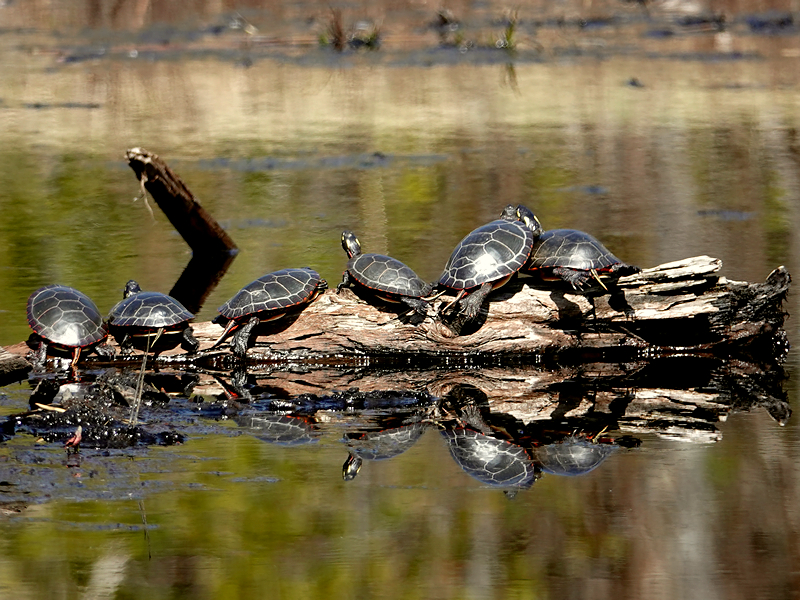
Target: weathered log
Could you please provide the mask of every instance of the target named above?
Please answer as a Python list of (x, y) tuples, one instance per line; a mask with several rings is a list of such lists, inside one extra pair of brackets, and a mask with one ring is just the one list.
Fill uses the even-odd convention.
[[(530, 286), (524, 276), (493, 294), (478, 320), (477, 329), (457, 336), (446, 322), (431, 317), (416, 325), (404, 321), (393, 308), (368, 304), (346, 289), (339, 294), (329, 290), (290, 322), (277, 325), (278, 329), (262, 329), (248, 355), (251, 363), (294, 362), (353, 365), (398, 360), (423, 365), (457, 360), (499, 364), (536, 360), (594, 360), (602, 352), (609, 361), (617, 351), (620, 360), (677, 352), (735, 354), (751, 350), (776, 356), (785, 352), (785, 336), (782, 327), (786, 314), (781, 305), (792, 279), (782, 266), (771, 273), (764, 284), (736, 282), (717, 275), (722, 262), (704, 255), (651, 268), (620, 280), (617, 292), (593, 299), (563, 290), (548, 290)], [(209, 347), (223, 329), (212, 323), (195, 324), (195, 334), (204, 349)]]
[[(457, 364), (496, 365), (630, 361), (672, 354), (714, 354), (720, 356), (750, 355), (761, 361), (781, 359), (788, 346), (782, 326), (787, 313), (781, 307), (792, 278), (782, 266), (771, 273), (765, 283), (736, 282), (717, 275), (721, 262), (706, 255), (654, 267), (621, 279), (615, 293), (591, 299), (569, 291), (533, 288), (523, 276), (491, 295), (473, 331), (456, 335), (446, 322), (431, 317), (416, 325), (405, 321), (392, 306), (372, 306), (349, 291), (328, 291), (296, 316), (266, 324), (255, 330), (254, 345), (248, 352), (248, 365), (296, 364), (348, 367), (402, 364), (419, 368)], [(222, 331), (222, 326), (207, 322), (193, 325), (202, 351), (192, 357), (177, 349), (157, 357), (156, 364), (187, 363), (213, 369), (230, 370), (228, 349), (209, 350)], [(17, 355), (28, 351), (24, 344), (8, 348)], [(88, 358), (99, 363), (104, 359)]]
[(30, 363), (20, 355), (11, 353), (0, 346), (0, 385), (5, 385), (6, 383), (16, 381), (23, 378), (32, 367)]

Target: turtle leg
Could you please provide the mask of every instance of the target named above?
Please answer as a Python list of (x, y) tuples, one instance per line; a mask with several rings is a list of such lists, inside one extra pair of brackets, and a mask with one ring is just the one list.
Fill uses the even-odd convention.
[(466, 290), (460, 290), (454, 299), (450, 302), (445, 305), (440, 307), (437, 314), (444, 314), (459, 302), (465, 295), (467, 293)]
[(42, 368), (46, 365), (47, 349), (47, 344), (41, 339), (37, 348), (34, 352), (31, 357), (31, 362), (35, 368)]
[(193, 331), (192, 328), (187, 326), (182, 332), (182, 336), (181, 347), (186, 351), (191, 354), (193, 354), (197, 352), (199, 348), (199, 343), (193, 335)]
[(121, 354), (126, 355), (131, 354), (133, 347), (133, 341), (131, 336), (127, 334), (125, 335), (120, 343)]
[(583, 289), (593, 277), (591, 271), (587, 270), (579, 270), (566, 267), (555, 267), (552, 271), (553, 274), (569, 284), (577, 291)]
[[(231, 319), (227, 323), (223, 332), (210, 348), (211, 349), (217, 348), (230, 334), (233, 330), (237, 328), (240, 324), (239, 322)], [(220, 324), (218, 318), (214, 320), (215, 323)]]
[(71, 367), (74, 368), (76, 367), (78, 362), (80, 358), (82, 348), (80, 347), (76, 347), (73, 351), (73, 358), (71, 363)]
[(490, 282), (482, 284), (478, 290), (468, 295), (461, 303), (461, 311), (464, 313), (468, 320), (474, 319), (477, 315), (485, 299), (492, 290), (494, 285)]
[(342, 277), (342, 282), (337, 286), (336, 291), (337, 294), (341, 292), (342, 289), (346, 287), (350, 287), (351, 283), (350, 274), (349, 276), (349, 271), (345, 270)]
[(107, 344), (103, 343), (96, 346), (93, 350), (101, 357), (107, 359), (113, 359), (115, 355), (113, 348)]
[(424, 317), (426, 317), (428, 313), (428, 302), (419, 298), (409, 297), (404, 296), (400, 298), (402, 302), (411, 308), (412, 310), (405, 314), (409, 316), (416, 313)]
[(233, 354), (239, 358), (244, 359), (249, 345), (249, 338), (254, 327), (260, 323), (260, 319), (256, 316), (252, 316), (249, 321), (238, 329), (234, 335), (231, 345)]

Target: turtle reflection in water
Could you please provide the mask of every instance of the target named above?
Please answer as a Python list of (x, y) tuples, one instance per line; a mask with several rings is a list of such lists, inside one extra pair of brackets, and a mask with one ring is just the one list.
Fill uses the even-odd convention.
[(321, 434), (313, 422), (308, 417), (274, 414), (267, 414), (263, 415), (242, 415), (235, 419), (238, 425), (243, 428), (252, 436), (268, 443), (284, 446), (295, 446), (317, 442)]
[(343, 464), (342, 473), (344, 481), (352, 480), (357, 476), (364, 460), (383, 460), (395, 457), (406, 451), (415, 444), (429, 426), (426, 422), (417, 422), (411, 424), (376, 432), (366, 433), (354, 438), (345, 438), (345, 442), (349, 447), (350, 454)]
[(540, 471), (524, 448), (508, 441), (495, 438), (467, 428), (460, 427), (440, 431), (447, 442), (452, 457), (465, 472), (482, 483), (500, 488), (505, 488), (508, 495), (513, 495), (518, 489), (525, 489), (534, 484)]
[(556, 475), (569, 476), (575, 476), (587, 474), (596, 468), (618, 449), (618, 445), (605, 443), (601, 444), (582, 437), (572, 436), (559, 442), (535, 448), (534, 456), (544, 472)]

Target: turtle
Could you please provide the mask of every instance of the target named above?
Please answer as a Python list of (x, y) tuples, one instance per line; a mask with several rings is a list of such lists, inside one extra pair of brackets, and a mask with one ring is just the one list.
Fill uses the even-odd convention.
[(321, 435), (313, 420), (307, 417), (291, 415), (275, 414), (245, 414), (236, 417), (235, 420), (240, 427), (244, 428), (246, 432), (258, 439), (269, 443), (287, 447), (302, 445), (317, 442)]
[(47, 285), (36, 290), (29, 297), (27, 303), (27, 320), (33, 332), (29, 343), (38, 345), (33, 361), (37, 365), (43, 365), (49, 347), (72, 354), (72, 367), (76, 365), (83, 350), (89, 351), (93, 349), (104, 355), (109, 353), (108, 347), (103, 344), (108, 334), (107, 327), (95, 303), (86, 295), (72, 287), (61, 285)]
[(123, 293), (123, 299), (110, 310), (107, 319), (110, 332), (118, 342), (123, 352), (128, 352), (133, 346), (147, 350), (160, 351), (172, 348), (180, 344), (182, 348), (190, 353), (196, 353), (200, 344), (194, 337), (189, 322), (195, 317), (177, 299), (159, 292), (142, 291), (140, 285), (134, 280), (130, 280), (126, 283)]
[(446, 440), (452, 457), (466, 473), (485, 484), (513, 491), (530, 487), (539, 478), (539, 469), (524, 448), (509, 441), (495, 438), (469, 428), (459, 427), (444, 429), (440, 432)]
[(254, 327), (262, 322), (273, 321), (293, 312), (298, 312), (315, 299), (328, 287), (327, 282), (314, 270), (308, 267), (302, 268), (287, 268), (267, 274), (249, 283), (218, 309), (219, 315), (214, 319), (215, 323), (226, 326), (224, 330), (212, 347), (217, 348), (231, 333), (235, 332), (231, 345), (234, 355), (243, 358), (246, 353), (250, 335)]
[(458, 292), (454, 300), (440, 308), (439, 313), (443, 314), (459, 303), (468, 321), (476, 317), (486, 296), (493, 290), (507, 283), (511, 277), (525, 265), (529, 258), (535, 240), (541, 230), (538, 221), (524, 222), (517, 219), (516, 210), (512, 204), (504, 208), (500, 218), (474, 230), (461, 240), (452, 253), (438, 281), (438, 286)]
[(566, 476), (574, 476), (587, 474), (596, 468), (619, 448), (613, 444), (602, 444), (577, 436), (571, 436), (559, 442), (538, 447), (534, 449), (534, 459), (540, 464), (543, 471), (552, 474)]
[(422, 316), (427, 316), (428, 302), (425, 297), (432, 293), (432, 285), (424, 281), (409, 267), (399, 260), (380, 254), (361, 252), (361, 245), (355, 234), (350, 231), (343, 231), (340, 241), (349, 259), (341, 282), (337, 287), (337, 294), (345, 287), (355, 287), (358, 291), (367, 293), (385, 302), (394, 303), (403, 303), (412, 309), (408, 314), (416, 313)]
[(353, 480), (357, 476), (364, 460), (384, 460), (398, 456), (413, 446), (430, 425), (424, 422), (415, 422), (410, 424), (375, 432), (364, 433), (355, 438), (348, 438), (344, 440), (349, 446), (349, 455), (342, 466), (342, 474), (345, 481)]
[[(572, 229), (555, 229), (542, 232), (535, 243), (529, 260), (522, 269), (523, 273), (537, 276), (543, 281), (563, 281), (570, 284), (575, 291), (588, 291), (599, 288), (591, 284), (594, 279), (602, 289), (608, 291), (608, 287), (603, 279), (615, 280), (622, 276), (639, 272), (640, 268), (623, 262), (609, 251), (604, 245), (588, 233)], [(521, 205), (517, 206), (517, 217), (526, 224), (539, 223), (534, 214), (526, 206)]]

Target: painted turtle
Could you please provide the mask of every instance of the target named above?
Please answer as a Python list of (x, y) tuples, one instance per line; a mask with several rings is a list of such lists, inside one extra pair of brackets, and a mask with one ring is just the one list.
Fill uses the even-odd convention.
[[(59, 285), (48, 285), (37, 290), (30, 295), (27, 304), (27, 320), (34, 333), (30, 341), (39, 344), (33, 359), (36, 365), (42, 365), (46, 358), (48, 344), (58, 350), (69, 352), (72, 356), (72, 366), (76, 365), (83, 349), (98, 348), (108, 335), (102, 316), (93, 301), (86, 295), (71, 287)], [(104, 354), (104, 350), (99, 351)]]
[(307, 267), (284, 269), (267, 274), (249, 283), (218, 309), (220, 315), (213, 319), (215, 323), (225, 325), (225, 329), (212, 348), (219, 346), (235, 330), (232, 346), (234, 355), (244, 358), (248, 345), (250, 335), (254, 327), (260, 323), (278, 319), (290, 313), (299, 311), (312, 301), (327, 288), (327, 282), (313, 269)]
[(596, 468), (619, 448), (613, 444), (600, 444), (581, 437), (572, 436), (562, 441), (539, 447), (534, 450), (534, 457), (546, 473), (565, 476), (574, 476), (587, 474)]
[(534, 484), (538, 476), (539, 472), (534, 462), (524, 448), (508, 441), (495, 438), (464, 427), (451, 428), (440, 431), (447, 442), (452, 457), (466, 473), (485, 484), (511, 490), (527, 488)]
[(172, 348), (180, 344), (183, 349), (191, 353), (197, 352), (199, 345), (188, 323), (195, 317), (180, 302), (168, 295), (158, 292), (142, 291), (136, 280), (129, 280), (124, 288), (123, 299), (110, 310), (107, 320), (111, 332), (125, 353), (132, 347), (156, 351)]
[(396, 303), (403, 302), (415, 312), (423, 317), (427, 315), (428, 302), (423, 298), (431, 293), (433, 287), (423, 280), (409, 267), (400, 261), (385, 255), (370, 253), (362, 254), (360, 242), (352, 231), (343, 231), (341, 239), (341, 244), (349, 258), (341, 283), (337, 287), (338, 294), (344, 287), (355, 286), (357, 290), (370, 294), (385, 302)]
[(460, 302), (462, 311), (469, 320), (477, 315), (484, 300), (490, 291), (504, 285), (528, 260), (536, 237), (542, 229), (537, 220), (522, 222), (517, 219), (516, 209), (511, 205), (507, 205), (502, 213), (501, 218), (476, 229), (469, 234), (457, 245), (449, 259), (438, 282), (439, 286), (457, 291), (456, 298), (439, 310), (444, 313)]
[[(587, 233), (571, 229), (556, 229), (543, 232), (535, 243), (529, 260), (522, 271), (537, 276), (543, 281), (563, 281), (569, 283), (576, 291), (590, 291), (593, 279), (605, 290), (609, 290), (602, 279), (616, 279), (622, 276), (636, 273), (640, 271), (638, 267), (626, 264), (616, 257), (595, 238)], [(526, 224), (539, 222), (529, 209), (521, 205), (517, 209), (517, 217)]]
[(429, 426), (426, 422), (417, 422), (411, 424), (375, 432), (370, 432), (363, 434), (356, 438), (346, 438), (345, 442), (349, 445), (350, 453), (343, 465), (342, 473), (344, 481), (350, 481), (356, 477), (364, 460), (384, 460), (398, 456), (413, 446)]
[(251, 435), (265, 442), (288, 447), (317, 442), (322, 434), (310, 418), (290, 415), (270, 414), (262, 414), (256, 415), (248, 414), (236, 417), (235, 421)]

